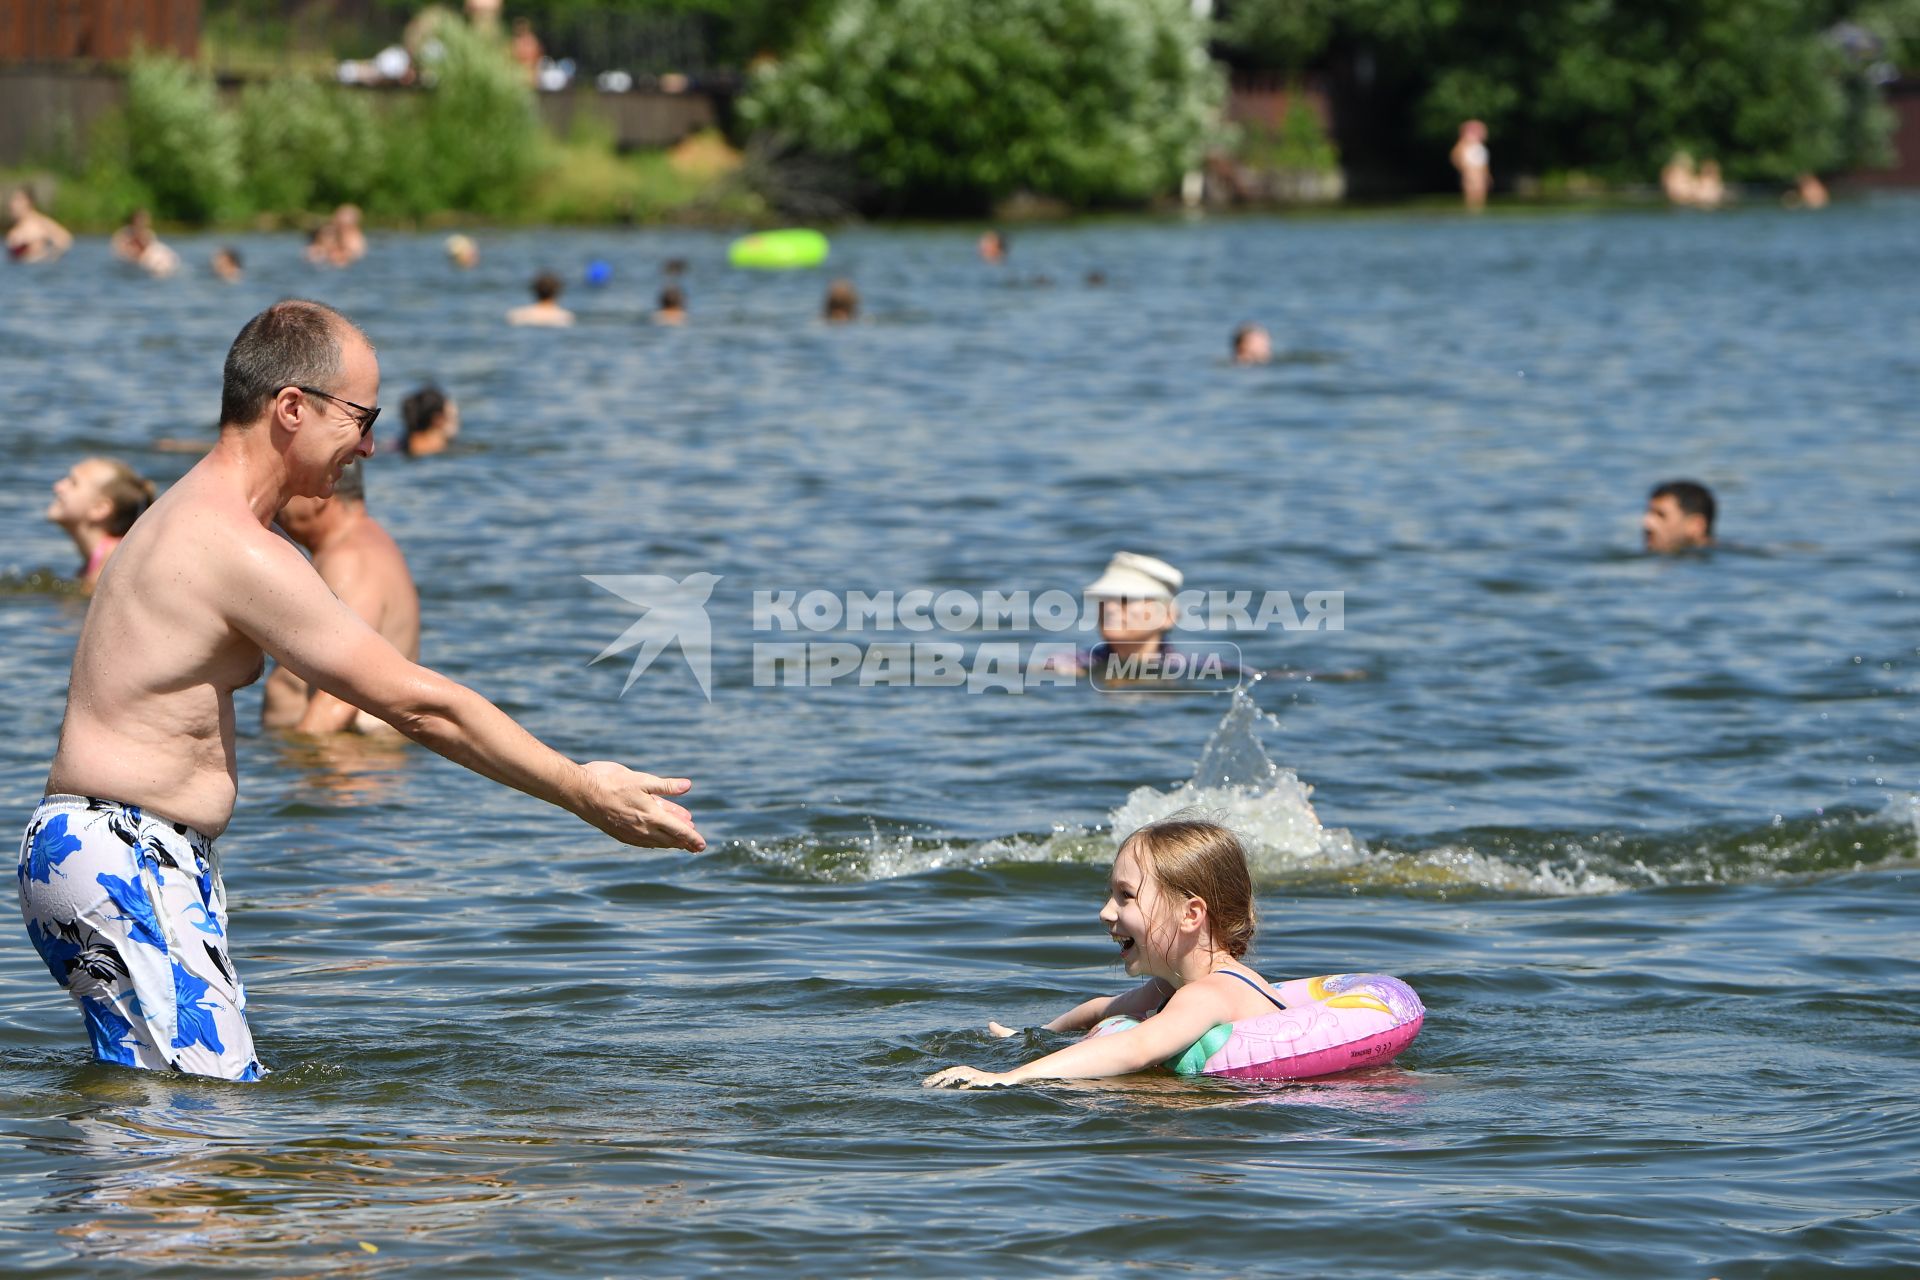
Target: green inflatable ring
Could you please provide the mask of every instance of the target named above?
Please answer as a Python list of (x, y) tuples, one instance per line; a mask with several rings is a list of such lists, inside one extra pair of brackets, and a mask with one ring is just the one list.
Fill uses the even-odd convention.
[(792, 228), (750, 234), (735, 241), (730, 245), (728, 253), (730, 264), (736, 268), (768, 270), (804, 269), (821, 265), (829, 255), (829, 242), (821, 232), (806, 228)]
[[(1178, 1075), (1193, 1076), (1201, 1074), (1208, 1060), (1226, 1044), (1235, 1031), (1232, 1023), (1222, 1023), (1213, 1027), (1195, 1043), (1179, 1054), (1167, 1060), (1164, 1065)], [(1089, 1036), (1108, 1034), (1129, 1029), (1139, 1025), (1139, 1021), (1124, 1015), (1116, 1015), (1103, 1020), (1089, 1032)]]

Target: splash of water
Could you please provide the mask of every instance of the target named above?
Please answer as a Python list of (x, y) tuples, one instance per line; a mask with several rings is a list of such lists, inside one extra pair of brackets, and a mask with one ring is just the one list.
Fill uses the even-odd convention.
[(1312, 805), (1313, 788), (1269, 756), (1264, 742), (1280, 734), (1280, 723), (1244, 689), (1235, 690), (1231, 704), (1203, 748), (1189, 780), (1172, 789), (1136, 788), (1102, 825), (1057, 824), (1050, 830), (965, 842), (870, 826), (865, 835), (741, 844), (746, 856), (811, 879), (858, 883), (960, 867), (1025, 863), (1105, 864), (1128, 833), (1177, 814), (1217, 821), (1241, 834), (1257, 880), (1266, 885), (1439, 896), (1492, 892), (1552, 897), (1609, 894), (1644, 886), (1728, 882), (1865, 868), (1909, 861), (1920, 854), (1920, 797), (1898, 797), (1876, 813), (1844, 812), (1795, 819), (1777, 816), (1764, 828), (1708, 829), (1687, 833), (1478, 830), (1442, 836), (1422, 847), (1370, 847), (1344, 828), (1324, 826)]
[(1263, 731), (1279, 732), (1278, 719), (1258, 707), (1247, 687), (1235, 689), (1230, 707), (1205, 744), (1190, 780), (1168, 792), (1145, 786), (1131, 792), (1124, 803), (1109, 816), (1116, 843), (1138, 827), (1179, 814), (1217, 822), (1238, 832), (1247, 846), (1257, 878), (1270, 879), (1303, 870), (1325, 870), (1357, 866), (1369, 857), (1365, 846), (1346, 829), (1324, 827), (1311, 805), (1312, 787), (1302, 782), (1294, 770), (1280, 767), (1268, 756), (1262, 741)]

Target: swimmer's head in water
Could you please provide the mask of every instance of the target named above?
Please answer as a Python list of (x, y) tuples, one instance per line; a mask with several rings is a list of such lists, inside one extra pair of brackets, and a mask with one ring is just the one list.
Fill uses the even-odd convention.
[(354, 341), (372, 349), (364, 334), (340, 313), (321, 303), (291, 298), (275, 304), (249, 320), (230, 347), (224, 366), (221, 417), (222, 426), (245, 426), (259, 421), (282, 388), (305, 386), (332, 388), (342, 375), (344, 341)]
[(827, 292), (824, 305), (824, 316), (827, 321), (837, 323), (853, 321), (857, 316), (860, 302), (858, 291), (850, 280), (842, 278), (832, 282)]
[(1129, 972), (1163, 976), (1175, 951), (1184, 946), (1197, 946), (1238, 959), (1246, 955), (1257, 928), (1252, 881), (1244, 845), (1234, 832), (1213, 822), (1174, 818), (1138, 829), (1123, 841), (1114, 863), (1110, 898), (1100, 917), (1122, 946), (1122, 958)]
[(447, 256), (452, 263), (463, 270), (468, 269), (477, 264), (479, 253), (476, 243), (468, 236), (456, 233), (447, 237), (444, 247)]
[(442, 420), (452, 401), (439, 387), (429, 384), (408, 395), (402, 403), (402, 415), (405, 435), (410, 437), (431, 431), (442, 425)]
[(1153, 640), (1172, 628), (1175, 620), (1174, 600), (1185, 580), (1179, 570), (1159, 558), (1123, 551), (1115, 554), (1100, 577), (1085, 589), (1085, 596), (1100, 603), (1100, 626), (1102, 638), (1110, 644), (1135, 644)]
[(54, 497), (46, 512), (46, 519), (70, 531), (91, 526), (113, 537), (124, 536), (156, 497), (156, 487), (121, 461), (93, 456), (76, 463), (53, 487)]
[(1233, 335), (1232, 348), (1233, 358), (1236, 363), (1248, 364), (1265, 363), (1271, 360), (1272, 350), (1270, 335), (1264, 327), (1257, 324), (1247, 323), (1239, 326)]
[(562, 282), (558, 275), (551, 271), (542, 271), (533, 280), (530, 287), (536, 300), (542, 302), (557, 300), (562, 290)]
[(1691, 480), (1675, 480), (1658, 485), (1650, 494), (1642, 521), (1645, 550), (1655, 554), (1672, 554), (1706, 546), (1712, 543), (1716, 506), (1713, 496), (1705, 486)]
[(658, 309), (667, 312), (683, 312), (686, 308), (686, 296), (684, 290), (677, 285), (670, 284), (662, 288), (658, 296)]

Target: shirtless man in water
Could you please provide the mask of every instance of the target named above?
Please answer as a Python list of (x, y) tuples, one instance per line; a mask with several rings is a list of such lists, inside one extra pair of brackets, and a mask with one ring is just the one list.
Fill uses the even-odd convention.
[[(417, 591), (401, 550), (389, 534), (367, 510), (361, 467), (344, 470), (330, 498), (295, 497), (282, 508), (276, 521), (284, 532), (311, 555), (313, 567), (330, 589), (409, 661), (419, 661), (420, 613)], [(262, 724), (269, 728), (289, 728), (301, 733), (389, 732), (387, 724), (323, 690), (314, 689), (284, 666), (277, 666), (263, 685)]]
[(233, 691), (260, 677), (268, 653), (309, 684), (373, 714), (413, 740), (497, 782), (568, 810), (626, 844), (701, 850), (705, 844), (686, 809), (669, 799), (691, 786), (602, 761), (579, 764), (548, 748), (484, 697), (406, 658), (334, 594), (297, 549), (268, 527), (275, 513), (296, 497), (329, 497), (345, 468), (372, 454), (380, 370), (371, 344), (345, 317), (317, 303), (286, 300), (248, 321), (225, 358), (220, 437), (211, 451), (142, 515), (107, 565), (76, 645), (64, 722), (43, 800), (26, 826), (18, 877), (28, 932), (52, 973), (79, 1003), (95, 1057), (102, 1062), (243, 1080), (260, 1076), (241, 988), (227, 950), (225, 897), (212, 842), (229, 824), (238, 791)]
[(10, 259), (24, 264), (55, 260), (71, 247), (72, 237), (66, 229), (36, 208), (30, 194), (24, 189), (18, 189), (9, 198), (10, 227), (6, 236), (6, 245)]

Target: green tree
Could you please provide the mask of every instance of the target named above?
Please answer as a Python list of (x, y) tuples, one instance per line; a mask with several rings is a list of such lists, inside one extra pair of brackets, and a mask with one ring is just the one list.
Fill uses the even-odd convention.
[(1223, 89), (1187, 0), (839, 0), (822, 25), (783, 62), (758, 73), (740, 111), (747, 126), (764, 135), (789, 138), (810, 154), (851, 164), (883, 207), (895, 210), (976, 210), (1019, 190), (1083, 205), (1142, 201), (1169, 190), (1198, 159), (1217, 117)]
[(232, 117), (221, 108), (212, 79), (178, 59), (163, 55), (136, 57), (130, 70), (125, 115), (126, 166), (129, 173), (150, 198), (155, 216), (203, 223), (240, 212), (242, 197), (242, 166), (239, 134)]
[(239, 116), (248, 186), (253, 206), (260, 211), (289, 214), (350, 202), (366, 202), (381, 176), (384, 162), (382, 127), (364, 95), (299, 77), (284, 77), (249, 85), (240, 95)]
[(1883, 155), (1890, 122), (1873, 82), (1875, 69), (1848, 48), (1838, 24), (1855, 18), (1897, 50), (1920, 25), (1920, 0), (1535, 0), (1523, 6), (1474, 4), (1461, 0), (1345, 0), (1329, 11), (1320, 0), (1233, 0), (1222, 31), (1238, 50), (1290, 68), (1318, 58), (1365, 60), (1376, 88), (1360, 108), (1406, 136), (1425, 156), (1441, 155), (1463, 119), (1480, 118), (1490, 125), (1499, 169), (1533, 171), (1579, 168), (1626, 180), (1647, 180), (1676, 147), (1719, 159), (1731, 178), (1783, 181), (1802, 171), (1834, 171), (1873, 161)]
[(431, 86), (412, 106), (410, 118), (395, 121), (387, 177), (399, 211), (422, 212), (444, 207), (504, 215), (513, 211), (525, 195), (540, 162), (544, 135), (531, 86), (500, 40), (475, 32), (461, 22), (448, 22), (435, 29), (443, 51), (440, 59), (422, 69)]

